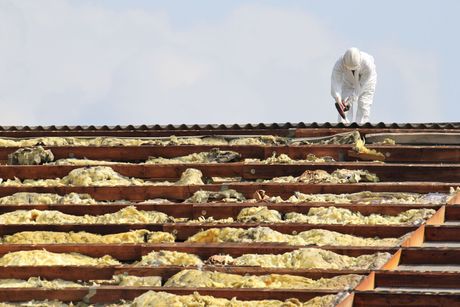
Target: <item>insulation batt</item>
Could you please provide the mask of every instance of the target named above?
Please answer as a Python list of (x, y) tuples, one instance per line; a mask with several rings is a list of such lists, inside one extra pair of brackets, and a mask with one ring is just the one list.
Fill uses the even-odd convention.
[(22, 138), (0, 138), (0, 147), (22, 147), (45, 146), (55, 146), (59, 147), (64, 146), (134, 146), (155, 145), (159, 146), (182, 145), (209, 145), (213, 146), (236, 145), (284, 145), (288, 144), (293, 145), (318, 144), (354, 144), (360, 137), (359, 131), (353, 131), (325, 137), (315, 138), (288, 138), (270, 135), (266, 135), (251, 137), (234, 137), (206, 136), (182, 137), (172, 136), (165, 138), (125, 138), (103, 137), (88, 138), (78, 137), (43, 137), (20, 139)]
[(40, 204), (75, 204), (84, 205), (97, 204), (97, 201), (93, 199), (90, 195), (84, 194), (70, 193), (63, 196), (57, 194), (47, 193), (20, 192), (19, 192), (12, 195), (3, 197), (0, 198), (0, 205), (17, 205)]
[(228, 202), (232, 203), (241, 202), (245, 201), (246, 199), (242, 194), (232, 189), (216, 192), (212, 191), (197, 191), (189, 198), (184, 201), (184, 203), (200, 203), (217, 202), (215, 201), (224, 202)]
[(130, 232), (102, 235), (84, 232), (63, 232), (41, 231), (26, 231), (4, 236), (2, 240), (2, 244), (67, 244), (71, 243), (75, 244), (108, 244), (147, 243), (171, 243), (175, 242), (175, 238), (172, 234), (165, 232), (154, 232), (146, 230), (135, 230)]
[(165, 283), (164, 287), (194, 287), (217, 288), (275, 288), (298, 289), (341, 289), (354, 288), (361, 280), (362, 276), (353, 274), (337, 276), (332, 278), (323, 278), (316, 280), (300, 276), (275, 274), (263, 275), (241, 275), (218, 272), (197, 270), (184, 270), (174, 275)]
[(330, 174), (323, 170), (307, 170), (301, 175), (297, 177), (290, 176), (276, 177), (270, 180), (265, 180), (264, 182), (291, 183), (302, 183), (315, 184), (322, 183), (343, 184), (347, 183), (370, 182), (378, 182), (379, 178), (374, 174), (370, 173), (365, 170), (357, 170), (339, 169)]
[(38, 277), (31, 277), (27, 280), (13, 279), (0, 279), (0, 288), (44, 288), (55, 289), (68, 288), (83, 287), (84, 285), (75, 282), (58, 279), (52, 280), (50, 281), (41, 279)]
[(3, 224), (111, 224), (124, 223), (131, 224), (142, 223), (149, 224), (169, 222), (173, 220), (164, 213), (153, 211), (147, 211), (137, 210), (133, 205), (122, 209), (117, 212), (96, 216), (87, 215), (81, 216), (72, 215), (50, 210), (19, 210), (2, 214), (0, 217), (0, 223)]
[(236, 258), (230, 256), (226, 256), (227, 263), (238, 266), (254, 266), (274, 268), (309, 269), (365, 269), (377, 269), (383, 266), (392, 255), (389, 253), (378, 253), (353, 257), (337, 254), (331, 251), (314, 248), (304, 248), (278, 255), (268, 254), (246, 254)]
[(226, 228), (212, 228), (198, 233), (188, 238), (186, 242), (201, 243), (212, 243), (235, 242), (241, 243), (260, 242), (269, 242), (286, 243), (290, 245), (313, 245), (322, 246), (326, 245), (343, 246), (396, 246), (401, 243), (401, 239), (395, 238), (387, 238), (383, 239), (375, 238), (364, 238), (321, 229), (314, 229), (301, 232), (295, 235), (284, 234), (266, 227), (259, 227), (246, 229), (225, 227)]
[[(224, 260), (226, 264), (230, 264), (240, 266), (254, 266), (278, 268), (307, 269), (352, 269), (363, 270), (380, 268), (391, 257), (391, 253), (377, 253), (369, 255), (362, 255), (358, 257), (352, 257), (344, 255), (340, 255), (330, 251), (313, 248), (302, 248), (294, 251), (278, 255), (268, 254), (269, 255), (257, 254), (246, 254), (236, 258), (226, 255), (219, 255), (211, 256), (207, 261), (208, 263), (221, 264), (216, 259)], [(156, 266), (169, 265), (192, 266), (202, 266), (203, 262), (198, 256), (191, 254), (173, 251), (153, 251), (147, 255), (143, 256), (141, 260), (134, 265), (139, 266)]]
[[(211, 296), (202, 296), (196, 292), (190, 295), (177, 295), (165, 292), (160, 292), (148, 291), (135, 299), (133, 302), (108, 304), (107, 307), (142, 307), (151, 306), (164, 307), (168, 306), (179, 307), (186, 307), (190, 306), (197, 307), (213, 306), (218, 307), (330, 307), (335, 306), (339, 299), (337, 296), (333, 295), (318, 296), (306, 302), (301, 302), (296, 299), (289, 299), (284, 301), (274, 300), (263, 300), (241, 301), (234, 298), (230, 300), (222, 298), (218, 298)], [(83, 306), (93, 307), (89, 305), (77, 303), (77, 305), (64, 303), (59, 301), (50, 301), (31, 301), (24, 303), (0, 303), (0, 307), (12, 307), (16, 306), (39, 307), (60, 307)]]
[[(419, 194), (417, 193), (391, 192), (377, 192), (363, 191), (363, 192), (344, 194), (306, 194), (298, 192), (285, 201), (294, 203), (305, 202), (322, 202), (345, 203), (354, 203), (358, 202), (362, 204), (389, 204), (393, 203), (406, 204), (445, 204), (447, 200), (450, 196), (448, 194), (438, 193)], [(279, 203), (279, 198), (274, 199)], [(271, 199), (267, 199), (268, 202)]]
[(49, 150), (45, 150), (42, 146), (37, 146), (35, 147), (31, 147), (21, 148), (12, 153), (8, 155), (8, 165), (38, 165), (53, 161), (54, 157), (53, 153)]
[[(216, 148), (206, 152), (193, 153), (188, 155), (172, 158), (154, 157), (150, 157), (142, 164), (185, 164), (208, 163), (222, 163), (237, 162), (241, 160), (241, 156), (239, 153), (232, 151), (222, 151)], [(60, 159), (54, 162), (46, 163), (49, 165), (102, 165), (125, 164), (133, 164), (126, 162), (109, 161), (99, 160), (84, 159), (70, 158), (65, 159)]]
[(334, 306), (337, 299), (335, 295), (328, 295), (314, 298), (308, 301), (303, 303), (296, 299), (289, 299), (285, 301), (271, 300), (264, 300), (242, 301), (235, 298), (230, 300), (222, 298), (218, 298), (210, 296), (202, 296), (196, 292), (190, 295), (177, 295), (165, 292), (159, 292), (149, 291), (136, 298), (132, 303), (124, 306), (140, 307), (141, 306), (172, 306), (176, 307), (187, 306), (206, 307), (204, 306), (223, 307), (294, 307), (298, 306), (307, 307), (325, 307)]
[(348, 209), (333, 207), (314, 207), (310, 208), (308, 213), (304, 214), (295, 212), (286, 213), (284, 217), (276, 210), (269, 209), (263, 205), (258, 207), (251, 207), (242, 209), (237, 217), (237, 222), (283, 223), (281, 222), (319, 224), (356, 224), (379, 225), (391, 225), (402, 224), (417, 225), (421, 223), (432, 216), (436, 211), (432, 209), (411, 209), (394, 216), (376, 214), (372, 214), (368, 216), (364, 216), (359, 212), (354, 212)]
[(70, 303), (68, 304), (60, 301), (54, 300), (47, 300), (41, 301), (31, 300), (33, 301), (14, 303), (1, 303), (0, 301), (0, 307), (14, 307), (18, 306), (25, 307), (69, 307), (80, 306), (84, 306), (86, 305), (81, 305), (77, 303), (77, 305), (72, 304), (74, 303)]
[(258, 207), (253, 207), (245, 208), (241, 210), (237, 217), (237, 221), (246, 223), (255, 222), (263, 222), (267, 223), (272, 222), (281, 222), (282, 218), (281, 214), (275, 210), (271, 210), (264, 206), (260, 206)]
[(436, 211), (432, 209), (412, 209), (402, 212), (395, 216), (372, 214), (368, 216), (364, 216), (359, 212), (354, 212), (348, 209), (332, 207), (316, 207), (309, 209), (308, 215), (294, 212), (287, 213), (285, 216), (285, 222), (307, 223), (314, 224), (355, 224), (378, 225), (419, 225), (432, 216)]
[(85, 159), (71, 158), (67, 158), (65, 159), (60, 159), (53, 162), (47, 163), (45, 164), (48, 165), (65, 165), (86, 166), (107, 165), (120, 164), (129, 164), (131, 163), (114, 161), (99, 160)]
[(29, 251), (25, 251), (11, 252), (0, 257), (0, 266), (48, 266), (52, 265), (56, 266), (58, 265), (69, 266), (67, 265), (81, 266), (85, 265), (94, 266), (121, 265), (122, 264), (110, 256), (106, 255), (100, 258), (94, 258), (77, 253), (55, 253), (44, 250), (31, 250)]
[(206, 152), (193, 153), (188, 155), (173, 158), (151, 157), (144, 163), (149, 164), (180, 164), (187, 163), (185, 164), (196, 163), (223, 163), (236, 162), (241, 160), (241, 156), (239, 153), (232, 151), (222, 151), (217, 148), (215, 148), (210, 151)]
[(173, 183), (167, 181), (163, 182), (144, 181), (144, 180), (136, 178), (130, 178), (123, 176), (116, 172), (112, 168), (105, 166), (97, 166), (93, 167), (87, 167), (71, 170), (68, 175), (62, 178), (52, 179), (26, 179), (22, 181), (18, 179), (11, 180), (9, 179), (0, 184), (4, 186), (42, 186), (46, 187), (51, 186), (118, 186), (161, 185), (199, 185), (204, 184), (201, 171), (194, 169), (187, 169), (182, 173), (181, 177), (177, 182)]
[(121, 286), (141, 287), (145, 286), (152, 287), (161, 287), (162, 285), (162, 278), (159, 276), (132, 276), (120, 274), (118, 275), (113, 276), (113, 281), (109, 281), (109, 283), (114, 284)]
[(278, 157), (274, 152), (272, 156), (268, 158), (263, 160), (259, 159), (252, 159), (248, 158), (244, 160), (244, 163), (251, 163), (274, 164), (291, 164), (306, 163), (310, 163), (314, 162), (315, 163), (332, 162), (336, 161), (331, 157), (327, 156), (321, 157), (316, 157), (316, 156), (312, 154), (308, 154), (306, 159), (291, 159), (288, 155), (284, 154), (280, 154)]
[(45, 280), (38, 277), (31, 277), (27, 280), (15, 279), (0, 279), (0, 288), (36, 288), (59, 289), (73, 287), (85, 287), (99, 285), (137, 286), (161, 287), (162, 285), (160, 276), (148, 276), (142, 277), (119, 274), (120, 275), (115, 275), (109, 280), (99, 280), (88, 282), (76, 282), (59, 279), (49, 280)]
[(166, 265), (189, 266), (202, 266), (203, 264), (202, 260), (198, 256), (191, 254), (181, 252), (173, 251), (153, 251), (148, 254), (142, 257), (142, 259), (134, 265), (141, 266), (159, 266)]
[[(357, 153), (369, 155), (370, 156), (374, 158), (372, 159), (379, 160), (384, 160), (385, 158), (384, 154), (375, 150), (376, 149), (370, 149), (365, 146), (365, 142), (361, 139), (358, 139), (356, 142), (354, 148), (353, 146), (353, 150), (357, 152)], [(393, 140), (393, 144), (394, 146), (394, 142)]]

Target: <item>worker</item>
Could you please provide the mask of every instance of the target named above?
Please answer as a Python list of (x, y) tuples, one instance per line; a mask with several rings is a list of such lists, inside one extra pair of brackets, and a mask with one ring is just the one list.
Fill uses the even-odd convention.
[(351, 48), (346, 51), (344, 55), (338, 59), (333, 68), (331, 79), (331, 94), (335, 101), (336, 107), (339, 113), (339, 122), (346, 123), (353, 122), (353, 110), (357, 107), (356, 117), (354, 121), (360, 124), (369, 122), (370, 110), (373, 100), (377, 79), (376, 68), (374, 62), (374, 58), (370, 55), (355, 48)]

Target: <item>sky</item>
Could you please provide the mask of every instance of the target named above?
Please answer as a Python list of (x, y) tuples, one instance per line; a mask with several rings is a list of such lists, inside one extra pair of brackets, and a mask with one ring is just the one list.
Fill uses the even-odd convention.
[(460, 40), (458, 36), (460, 1), (389, 0), (385, 1), (336, 0), (312, 1), (280, 0), (276, 1), (206, 0), (0, 0), (0, 125), (63, 125), (190, 124), (298, 122), (337, 122), (337, 116), (330, 93), (330, 74), (335, 61), (350, 47), (355, 47), (374, 56), (377, 69), (378, 80), (370, 122), (458, 122), (460, 115), (460, 59)]

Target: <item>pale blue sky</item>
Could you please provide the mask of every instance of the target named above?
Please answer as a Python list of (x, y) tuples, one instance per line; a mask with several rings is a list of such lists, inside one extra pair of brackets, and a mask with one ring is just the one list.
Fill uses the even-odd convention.
[(336, 116), (329, 90), (331, 69), (335, 61), (348, 47), (355, 46), (373, 55), (377, 64), (378, 80), (376, 95), (371, 113), (371, 122), (410, 122), (459, 121), (460, 88), (457, 73), (460, 69), (460, 43), (458, 38), (460, 1), (246, 1), (224, 0), (189, 1), (67, 0), (0, 0), (0, 124), (107, 124), (291, 122), (336, 121)]

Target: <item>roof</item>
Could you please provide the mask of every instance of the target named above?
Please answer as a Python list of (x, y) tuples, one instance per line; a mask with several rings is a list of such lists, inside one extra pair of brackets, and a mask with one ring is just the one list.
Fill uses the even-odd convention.
[[(173, 158), (210, 150), (218, 145), (160, 145), (124, 146), (119, 144), (99, 146), (43, 146), (53, 152), (54, 159), (74, 158), (119, 161), (107, 166), (121, 175), (142, 180), (175, 181), (189, 168), (199, 169), (207, 180), (202, 184), (95, 186), (36, 186), (0, 185), (0, 198), (18, 192), (56, 193), (62, 196), (71, 193), (86, 193), (96, 200), (116, 202), (103, 204), (20, 204), (0, 205), (2, 213), (20, 210), (54, 210), (67, 214), (80, 216), (112, 213), (134, 204), (138, 210), (157, 211), (175, 218), (199, 219), (191, 224), (168, 221), (153, 223), (100, 225), (79, 223), (65, 225), (39, 224), (16, 225), (6, 224), (0, 226), (1, 237), (23, 231), (84, 231), (97, 234), (120, 233), (135, 229), (167, 232), (176, 235), (176, 242), (153, 243), (144, 241), (125, 245), (121, 243), (101, 244), (0, 244), (1, 254), (20, 250), (43, 249), (54, 252), (77, 252), (93, 257), (109, 255), (123, 264), (104, 267), (3, 267), (0, 271), (0, 279), (39, 276), (43, 279), (92, 280), (110, 279), (115, 274), (122, 273), (162, 277), (163, 283), (184, 267), (158, 264), (146, 267), (133, 267), (132, 263), (154, 250), (166, 250), (191, 253), (205, 260), (214, 255), (228, 254), (234, 257), (244, 254), (280, 254), (301, 249), (305, 246), (265, 242), (249, 242), (197, 243), (185, 242), (190, 236), (206, 229), (218, 227), (245, 228), (263, 226), (287, 235), (294, 235), (313, 229), (322, 229), (365, 238), (402, 238), (398, 246), (362, 246), (333, 244), (313, 247), (353, 257), (376, 253), (390, 253), (391, 257), (379, 267), (358, 268), (293, 268), (243, 267), (232, 264), (223, 266), (207, 263), (199, 268), (205, 271), (229, 272), (240, 275), (281, 274), (298, 275), (314, 279), (327, 278), (350, 273), (366, 276), (357, 284), (348, 289), (286, 289), (198, 288), (189, 286), (182, 288), (157, 287), (137, 288), (115, 285), (100, 287), (85, 286), (89, 292), (79, 289), (51, 289), (17, 288), (0, 291), (0, 301), (52, 298), (88, 300), (93, 303), (113, 303), (120, 299), (131, 300), (147, 290), (163, 291), (180, 294), (198, 293), (222, 297), (248, 300), (297, 298), (301, 301), (329, 294), (337, 295), (338, 306), (402, 305), (409, 301), (415, 305), (454, 304), (460, 300), (460, 248), (460, 192), (447, 201), (444, 197), (450, 193), (450, 188), (460, 186), (460, 144), (419, 145), (410, 143), (402, 145), (381, 144), (368, 146), (384, 155), (385, 162), (368, 161), (353, 150), (355, 144), (326, 144), (300, 145), (252, 144), (219, 146), (221, 150), (237, 152), (241, 157), (263, 160), (284, 154), (295, 160), (305, 160), (308, 154), (329, 158), (322, 162), (266, 163), (261, 161), (187, 164), (177, 161), (170, 164), (139, 164), (151, 157)], [(67, 136), (89, 136), (108, 135), (115, 137), (167, 136), (179, 131), (187, 131), (187, 136), (208, 134), (243, 135), (276, 134), (292, 137), (318, 136), (357, 129), (363, 134), (394, 131), (402, 135), (412, 131), (451, 134), (460, 128), (460, 123), (368, 124), (362, 126), (325, 123), (272, 123), (268, 124), (219, 125), (35, 126), (0, 127), (0, 137)], [(364, 216), (372, 214), (395, 216), (408, 210), (430, 209), (434, 212), (414, 223), (401, 225), (337, 224), (279, 221), (274, 223), (230, 221), (212, 224), (212, 219), (237, 218), (241, 210), (255, 205), (265, 206), (282, 214), (293, 212), (306, 215), (310, 209), (321, 207), (346, 209)], [(18, 148), (4, 147), (0, 149), (0, 176), (3, 180), (61, 178), (81, 165), (5, 165), (8, 156)], [(266, 197), (279, 196), (285, 200), (299, 192), (315, 194), (330, 193), (335, 195), (358, 193), (362, 191), (422, 194), (413, 204), (403, 200), (377, 203), (386, 197), (380, 194), (369, 202), (362, 199), (346, 203), (332, 203), (319, 200), (296, 203), (292, 201), (280, 203), (272, 202)], [(332, 174), (336, 169), (365, 170), (379, 177), (380, 182), (318, 182), (308, 181), (286, 182), (264, 182), (275, 177), (300, 176), (319, 170)], [(244, 196), (246, 200), (227, 203), (221, 197), (215, 202), (193, 203), (188, 199), (198, 191), (228, 192), (233, 189)], [(167, 198), (175, 204), (163, 203), (140, 204), (139, 202), (156, 198)], [(146, 131), (163, 131), (165, 134), (141, 134)], [(256, 205), (247, 199), (257, 200)]]

